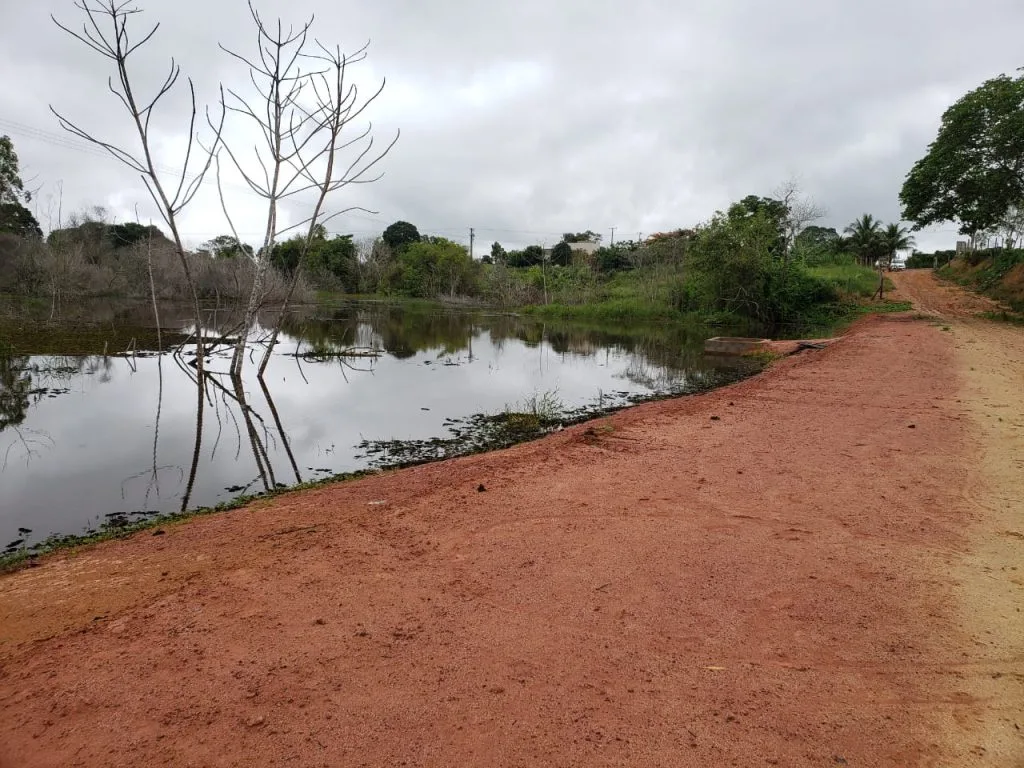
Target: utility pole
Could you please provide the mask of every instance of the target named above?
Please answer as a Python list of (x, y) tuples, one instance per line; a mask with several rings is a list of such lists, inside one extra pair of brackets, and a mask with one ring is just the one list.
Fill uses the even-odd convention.
[(470, 245), (469, 254), (472, 261), (474, 253), (474, 245), (475, 231), (473, 227), (470, 227), (469, 232), (470, 230)]
[(610, 246), (614, 248), (614, 236), (616, 227), (612, 226), (614, 227), (611, 227), (611, 241)]
[(548, 305), (548, 296), (546, 280), (546, 272), (547, 258), (544, 254), (545, 248), (545, 244), (541, 243), (542, 254), (541, 258), (542, 276), (544, 295), (544, 304)]

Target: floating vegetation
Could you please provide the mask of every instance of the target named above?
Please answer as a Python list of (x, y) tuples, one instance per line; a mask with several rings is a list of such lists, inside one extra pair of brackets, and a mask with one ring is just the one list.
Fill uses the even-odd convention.
[(164, 329), (159, 334), (156, 328), (146, 327), (69, 327), (57, 324), (39, 323), (14, 323), (10, 319), (0, 318), (0, 354), (34, 355), (104, 355), (124, 357), (139, 356), (162, 349), (169, 349), (188, 341), (189, 336), (174, 329)]
[(295, 352), (283, 353), (284, 356), (298, 358), (305, 362), (313, 363), (328, 362), (333, 360), (356, 359), (377, 359), (383, 355), (383, 351), (376, 348), (350, 347), (342, 348), (331, 348), (318, 345), (311, 348)]
[(509, 447), (539, 438), (568, 426), (604, 416), (636, 404), (707, 391), (744, 378), (760, 368), (754, 360), (747, 365), (710, 372), (669, 389), (651, 393), (608, 392), (599, 394), (593, 403), (575, 408), (566, 408), (553, 392), (534, 394), (516, 407), (497, 414), (476, 414), (465, 418), (444, 420), (449, 436), (424, 439), (363, 440), (355, 447), (362, 452), (355, 457), (366, 460), (374, 469), (394, 469)]

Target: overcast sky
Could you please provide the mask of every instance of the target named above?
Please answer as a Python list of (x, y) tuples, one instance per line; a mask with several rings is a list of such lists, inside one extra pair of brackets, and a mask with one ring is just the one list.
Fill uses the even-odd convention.
[[(829, 213), (822, 223), (840, 228), (865, 211), (889, 221), (899, 218), (898, 192), (904, 176), (935, 135), (943, 109), (985, 79), (1024, 66), (1024, 4), (1017, 0), (640, 0), (518, 0), (514, 3), (461, 0), (255, 0), (259, 10), (295, 23), (315, 12), (317, 37), (351, 51), (373, 40), (358, 79), (368, 85), (386, 76), (387, 89), (367, 113), (380, 143), (401, 129), (401, 140), (382, 164), (386, 176), (374, 185), (351, 187), (334, 198), (334, 208), (357, 205), (379, 212), (336, 219), (331, 230), (371, 236), (396, 219), (410, 220), (424, 232), (468, 242), (468, 227), (476, 227), (478, 257), (494, 239), (509, 246), (555, 242), (561, 232), (591, 229), (619, 238), (694, 225), (745, 194), (767, 195), (791, 177)], [(101, 136), (133, 146), (128, 117), (105, 88), (110, 64), (53, 26), (49, 14), (75, 25), (82, 19), (71, 0), (0, 0), (0, 133), (12, 135), (25, 179), (39, 189), (37, 215), (45, 229), (56, 225), (56, 200), (61, 196), (63, 215), (93, 205), (104, 205), (117, 220), (155, 217), (138, 177), (60, 130), (49, 104)], [(133, 58), (139, 90), (152, 89), (174, 54), (206, 103), (215, 99), (217, 84), (245, 88), (245, 68), (217, 48), (218, 41), (245, 53), (255, 49), (245, 0), (139, 0), (139, 24), (163, 22), (155, 38)], [(179, 164), (187, 130), (183, 88), (154, 119), (160, 164)], [(185, 216), (185, 234), (192, 245), (228, 230), (211, 183)], [(231, 210), (244, 239), (256, 242), (262, 227), (260, 201), (233, 183), (227, 189)], [(957, 231), (953, 224), (918, 236), (922, 248), (952, 247)], [(228, 139), (246, 137), (238, 121), (229, 124)]]

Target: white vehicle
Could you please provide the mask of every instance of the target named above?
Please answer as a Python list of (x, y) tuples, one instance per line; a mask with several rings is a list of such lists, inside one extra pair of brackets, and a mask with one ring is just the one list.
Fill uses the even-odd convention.
[(906, 261), (899, 261), (893, 260), (889, 267), (889, 271), (900, 271), (906, 269)]

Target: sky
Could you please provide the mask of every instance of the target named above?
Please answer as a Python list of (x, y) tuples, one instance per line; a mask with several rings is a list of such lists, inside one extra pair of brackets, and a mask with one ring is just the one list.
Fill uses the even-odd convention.
[[(688, 0), (524, 0), (481, 3), (468, 0), (252, 0), (265, 18), (301, 25), (312, 13), (314, 36), (349, 53), (369, 42), (368, 57), (349, 72), (364, 97), (384, 80), (384, 92), (350, 128), (361, 133), (370, 119), (377, 148), (401, 138), (379, 165), (380, 181), (347, 187), (328, 199), (328, 211), (362, 207), (330, 221), (329, 230), (369, 238), (397, 219), (410, 221), (424, 232), (468, 243), (470, 227), (475, 228), (477, 257), (496, 239), (509, 248), (558, 242), (561, 232), (593, 230), (618, 240), (694, 225), (747, 194), (769, 195), (791, 179), (827, 214), (817, 223), (841, 228), (865, 211), (888, 222), (900, 219), (899, 189), (908, 171), (935, 137), (943, 110), (989, 77), (1024, 67), (1024, 4), (1016, 0)], [(84, 17), (71, 0), (0, 1), (0, 132), (13, 138), (25, 181), (37, 192), (34, 209), (44, 229), (54, 228), (78, 211), (102, 205), (112, 220), (161, 223), (138, 175), (61, 129), (50, 107), (103, 138), (136, 150), (131, 120), (106, 87), (111, 63), (55, 27), (50, 15), (78, 29)], [(137, 93), (153, 93), (174, 55), (184, 77), (152, 117), (155, 157), (169, 180), (184, 157), (189, 117), (186, 77), (193, 78), (200, 105), (216, 104), (219, 85), (251, 94), (246, 68), (217, 45), (249, 55), (257, 49), (245, 0), (138, 0), (135, 40), (160, 21), (159, 31), (129, 62)], [(243, 241), (261, 242), (267, 207), (224, 162), (222, 174), (226, 207)], [(183, 237), (193, 246), (229, 230), (212, 173), (182, 218)], [(223, 135), (242, 157), (251, 157), (254, 135), (241, 116), (230, 115)], [(921, 250), (954, 247), (955, 223), (916, 233)], [(300, 197), (282, 208), (282, 221), (292, 225), (308, 215), (310, 200)]]

